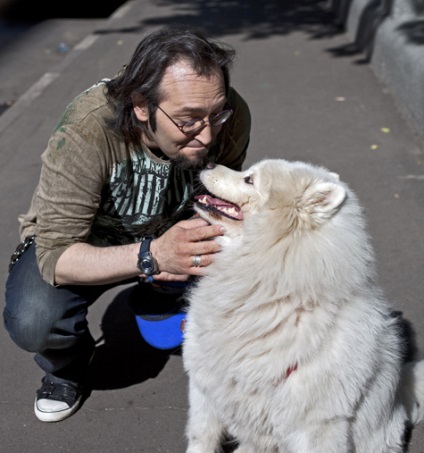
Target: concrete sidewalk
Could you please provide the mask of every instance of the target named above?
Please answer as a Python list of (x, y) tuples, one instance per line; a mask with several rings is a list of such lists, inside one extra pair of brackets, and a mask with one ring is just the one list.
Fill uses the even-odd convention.
[[(7, 276), (8, 259), (18, 242), (17, 216), (27, 209), (40, 169), (40, 155), (60, 114), (74, 96), (103, 77), (112, 77), (129, 59), (137, 44), (144, 35), (161, 26), (178, 23), (202, 26), (217, 38), (233, 45), (239, 51), (231, 80), (251, 106), (253, 122), (250, 150), (246, 166), (264, 157), (278, 157), (311, 161), (324, 165), (337, 172), (358, 194), (364, 205), (379, 264), (380, 281), (386, 295), (413, 325), (420, 357), (424, 357), (424, 281), (424, 202), (423, 143), (417, 137), (413, 128), (406, 122), (388, 88), (378, 80), (369, 64), (358, 64), (357, 56), (339, 52), (351, 43), (351, 37), (334, 26), (334, 18), (323, 2), (296, 1), (282, 7), (280, 0), (266, 0), (262, 2), (216, 2), (204, 1), (160, 2), (142, 0), (126, 2), (109, 20), (102, 21), (57, 64), (45, 70), (11, 108), (0, 116), (0, 226), (3, 239), (0, 244), (3, 266), (0, 274), (3, 287)], [(122, 288), (104, 295), (90, 313), (90, 328), (99, 342), (92, 370), (93, 390), (90, 397), (72, 418), (57, 424), (42, 424), (33, 415), (33, 400), (42, 375), (29, 354), (17, 349), (4, 330), (0, 329), (1, 355), (0, 440), (4, 453), (55, 452), (59, 451), (92, 453), (159, 452), (183, 453), (185, 448), (184, 432), (187, 410), (187, 384), (179, 355), (155, 351), (143, 342), (137, 330), (134, 317), (125, 300), (130, 288)], [(424, 427), (417, 427), (412, 434), (410, 453), (424, 453)]]
[(424, 3), (420, 0), (386, 0), (382, 1), (364, 0), (332, 0), (340, 22), (344, 24), (351, 42), (345, 50), (362, 56), (370, 65), (379, 79), (388, 86), (404, 116), (405, 120), (409, 122), (420, 137), (424, 139)]

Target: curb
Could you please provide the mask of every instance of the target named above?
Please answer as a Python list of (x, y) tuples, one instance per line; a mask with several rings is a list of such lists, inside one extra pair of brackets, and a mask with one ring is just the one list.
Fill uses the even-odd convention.
[(372, 0), (334, 0), (333, 5), (340, 23), (344, 26), (358, 53), (362, 53), (377, 77), (390, 91), (399, 110), (420, 140), (424, 142), (424, 3), (414, 2), (406, 0), (394, 0), (390, 2), (376, 2)]

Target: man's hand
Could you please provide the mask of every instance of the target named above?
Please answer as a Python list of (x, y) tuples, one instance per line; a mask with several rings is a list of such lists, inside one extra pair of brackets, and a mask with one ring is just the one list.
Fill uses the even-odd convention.
[[(170, 281), (185, 280), (191, 275), (201, 276), (205, 274), (204, 268), (208, 266), (213, 262), (215, 253), (220, 250), (220, 246), (213, 238), (223, 235), (224, 231), (223, 227), (219, 225), (211, 225), (201, 218), (194, 218), (192, 219), (179, 222), (172, 227), (160, 237), (152, 241), (150, 249), (152, 254), (158, 262), (161, 273), (153, 278), (157, 280)], [(198, 255), (201, 257), (200, 266), (194, 266), (193, 257)]]

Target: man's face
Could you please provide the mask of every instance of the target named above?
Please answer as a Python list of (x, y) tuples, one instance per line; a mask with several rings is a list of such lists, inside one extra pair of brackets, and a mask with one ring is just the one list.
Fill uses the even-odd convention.
[(150, 126), (147, 106), (140, 103), (134, 106), (135, 114), (140, 121), (147, 122), (149, 130), (149, 137), (144, 135), (143, 139), (147, 146), (153, 149), (158, 148), (172, 161), (185, 168), (201, 168), (207, 160), (208, 151), (214, 141), (222, 126), (213, 127), (208, 124), (201, 130), (193, 135), (185, 135), (173, 122), (179, 125), (196, 118), (202, 119), (208, 122), (209, 118), (220, 112), (224, 109), (226, 102), (225, 90), (223, 76), (220, 72), (208, 77), (198, 75), (186, 61), (180, 61), (169, 67), (166, 71), (160, 84), (161, 100), (159, 104), (160, 109), (156, 109), (156, 132), (152, 131)]

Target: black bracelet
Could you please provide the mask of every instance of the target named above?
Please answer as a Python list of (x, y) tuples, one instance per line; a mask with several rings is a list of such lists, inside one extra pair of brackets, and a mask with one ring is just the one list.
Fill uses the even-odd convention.
[(32, 245), (35, 239), (35, 235), (31, 235), (33, 236), (27, 236), (17, 247), (10, 259), (9, 268), (9, 273), (10, 273), (13, 267), (26, 250), (28, 249), (30, 245)]

